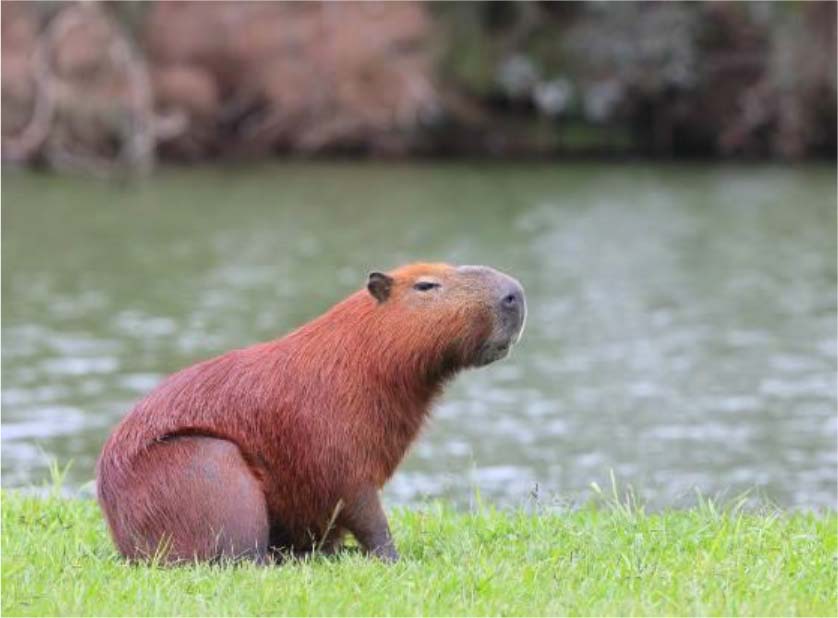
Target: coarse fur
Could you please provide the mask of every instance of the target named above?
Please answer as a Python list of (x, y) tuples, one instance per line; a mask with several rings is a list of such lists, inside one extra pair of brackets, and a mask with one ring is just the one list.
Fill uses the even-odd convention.
[[(462, 368), (484, 364), (480, 356), (499, 328), (493, 303), (499, 287), (515, 281), (492, 270), (492, 277), (475, 277), (468, 269), (441, 264), (414, 264), (380, 277), (312, 321), (280, 339), (235, 350), (180, 371), (166, 379), (125, 417), (105, 444), (97, 466), (98, 497), (117, 546), (127, 558), (147, 558), (162, 551), (168, 561), (246, 556), (261, 561), (269, 549), (301, 551), (336, 547), (347, 528), (365, 545), (386, 544), (390, 536), (376, 493), (392, 475), (417, 434), (446, 381)], [(416, 281), (432, 281), (441, 291), (416, 292)]]

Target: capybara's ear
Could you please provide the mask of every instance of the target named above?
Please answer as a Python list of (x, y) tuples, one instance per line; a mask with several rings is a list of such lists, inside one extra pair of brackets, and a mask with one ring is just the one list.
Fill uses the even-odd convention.
[(392, 277), (380, 272), (370, 272), (368, 279), (367, 288), (371, 295), (380, 303), (386, 301), (389, 296), (394, 281)]

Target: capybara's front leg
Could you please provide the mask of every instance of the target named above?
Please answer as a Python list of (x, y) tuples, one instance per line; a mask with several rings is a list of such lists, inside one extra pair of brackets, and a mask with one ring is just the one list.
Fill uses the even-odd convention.
[(366, 486), (356, 493), (351, 499), (347, 500), (340, 517), (341, 525), (352, 533), (365, 551), (387, 562), (393, 562), (398, 560), (399, 556), (392, 539), (387, 519), (380, 501), (377, 488), (373, 486)]

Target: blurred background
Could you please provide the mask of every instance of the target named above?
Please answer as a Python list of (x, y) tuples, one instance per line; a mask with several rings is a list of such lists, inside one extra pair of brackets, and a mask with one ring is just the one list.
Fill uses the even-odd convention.
[(530, 310), (527, 332), (510, 359), (455, 381), (427, 430), (386, 491), (389, 502), (414, 503), (440, 496), (467, 507), (476, 495), (501, 505), (584, 500), (591, 484), (608, 485), (610, 471), (654, 507), (694, 502), (696, 491), (730, 498), (742, 490), (789, 508), (836, 508), (838, 477), (836, 369), (836, 3), (572, 2), (304, 2), (3, 2), (2, 6), (2, 485), (30, 486), (46, 479), (50, 461), (71, 462), (66, 489), (89, 493), (95, 459), (108, 432), (137, 400), (173, 370), (233, 348), (279, 336), (363, 285), (367, 272), (421, 259), (490, 264), (517, 276), (527, 288)]

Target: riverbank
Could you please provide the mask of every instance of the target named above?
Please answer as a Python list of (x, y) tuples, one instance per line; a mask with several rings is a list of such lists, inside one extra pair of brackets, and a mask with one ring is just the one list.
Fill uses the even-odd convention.
[(722, 509), (708, 502), (689, 510), (645, 514), (642, 509), (613, 503), (571, 512), (499, 512), (487, 507), (464, 514), (435, 503), (423, 510), (396, 510), (390, 519), (403, 561), (389, 567), (350, 550), (335, 558), (317, 558), (273, 568), (200, 566), (171, 569), (127, 565), (117, 557), (95, 501), (33, 496), (6, 490), (2, 495), (2, 611), (4, 615), (380, 615), (835, 615), (837, 602), (836, 513), (749, 512), (733, 507)]

